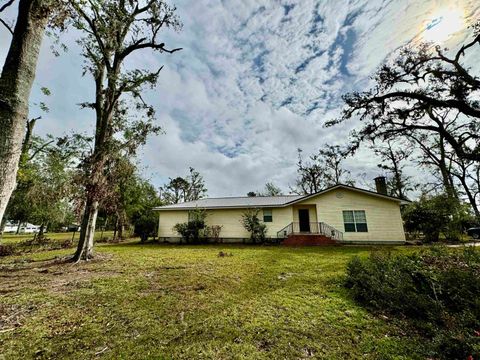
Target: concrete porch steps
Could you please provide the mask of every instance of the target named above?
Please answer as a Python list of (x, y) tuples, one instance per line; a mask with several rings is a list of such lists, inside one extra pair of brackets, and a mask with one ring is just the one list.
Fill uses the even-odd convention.
[(289, 246), (312, 246), (333, 245), (337, 245), (338, 242), (329, 237), (324, 235), (314, 234), (293, 234), (288, 236), (284, 241), (283, 239), (282, 245)]

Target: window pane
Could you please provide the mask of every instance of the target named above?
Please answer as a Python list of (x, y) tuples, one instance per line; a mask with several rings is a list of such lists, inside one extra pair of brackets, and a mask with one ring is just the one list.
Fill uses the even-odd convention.
[(344, 224), (345, 230), (345, 232), (353, 232), (357, 231), (355, 229), (355, 224), (353, 223), (346, 223)]
[(353, 211), (343, 211), (343, 215), (344, 223), (354, 223), (354, 220)]
[(273, 221), (272, 210), (270, 209), (264, 209), (263, 212), (263, 221), (266, 222), (271, 222)]
[(366, 218), (365, 211), (363, 210), (359, 210), (361, 211), (356, 211), (354, 212), (355, 220), (356, 223), (366, 223)]
[(357, 232), (368, 232), (367, 224), (365, 223), (358, 223), (357, 222), (356, 227)]

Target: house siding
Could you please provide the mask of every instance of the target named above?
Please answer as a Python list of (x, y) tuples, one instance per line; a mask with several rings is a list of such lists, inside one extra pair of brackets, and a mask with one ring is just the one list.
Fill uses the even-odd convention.
[[(296, 206), (303, 204), (315, 204), (317, 211), (317, 216), (318, 222), (324, 222), (342, 232), (345, 241), (362, 242), (405, 242), (405, 236), (402, 219), (400, 211), (400, 206), (398, 202), (385, 199), (346, 189), (338, 189), (317, 196), (299, 203)], [(343, 220), (343, 210), (365, 210), (368, 228), (368, 232), (345, 232)]]
[[(241, 222), (242, 215), (247, 209), (212, 209), (206, 211), (206, 223), (208, 226), (217, 225), (221, 225), (222, 229), (220, 233), (220, 238), (235, 239), (233, 238), (246, 239), (250, 238), (250, 234), (245, 230)], [(167, 211), (160, 211), (158, 236), (161, 238), (175, 238), (180, 236), (173, 230), (173, 226), (178, 223), (185, 222), (188, 220), (188, 211), (178, 210), (171, 210)], [(293, 221), (293, 211), (291, 206), (284, 208), (272, 208), (272, 222), (266, 222), (267, 230), (267, 237), (276, 237), (278, 232)], [(260, 208), (259, 217), (263, 221), (263, 213)]]
[(188, 211), (159, 211), (159, 219), (158, 236), (161, 238), (167, 238), (176, 237), (180, 236), (172, 229), (178, 223), (188, 222)]
[[(310, 209), (310, 222), (324, 222), (342, 232), (346, 242), (370, 243), (405, 243), (405, 237), (399, 202), (390, 200), (344, 188), (340, 188), (313, 197), (286, 207), (271, 208), (273, 221), (267, 224), (267, 237), (276, 237), (278, 231), (293, 222), (298, 220), (298, 209), (305, 208)], [(250, 235), (243, 227), (241, 218), (246, 209), (208, 209), (207, 213), (206, 222), (209, 226), (216, 225), (223, 226), (219, 238), (235, 240), (249, 239)], [(158, 234), (161, 239), (177, 239), (181, 237), (172, 229), (175, 224), (188, 221), (188, 210), (164, 210), (159, 212), (159, 227)], [(368, 231), (364, 233), (350, 232), (345, 232), (343, 220), (343, 210), (364, 210), (366, 215)], [(263, 220), (263, 214), (261, 209), (258, 216)]]
[(267, 226), (267, 236), (276, 238), (278, 232), (288, 225), (293, 222), (293, 210), (292, 206), (282, 208), (276, 208), (272, 209), (273, 222), (269, 223), (265, 223)]
[(206, 210), (206, 223), (208, 226), (217, 225), (223, 226), (220, 232), (220, 238), (250, 238), (249, 234), (243, 227), (241, 223), (241, 217), (244, 210), (240, 209), (220, 209), (216, 210)]

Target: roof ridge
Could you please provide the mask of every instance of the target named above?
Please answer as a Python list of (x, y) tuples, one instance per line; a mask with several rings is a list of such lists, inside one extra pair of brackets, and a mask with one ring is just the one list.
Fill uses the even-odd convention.
[(201, 200), (216, 199), (225, 199), (244, 198), (263, 198), (270, 197), (274, 198), (279, 197), (288, 197), (299, 196), (303, 196), (305, 195), (291, 194), (285, 194), (287, 195), (283, 195), (265, 196), (264, 195), (258, 196), (233, 196), (213, 197), (208, 197), (202, 198), (195, 200), (191, 200), (187, 202), (183, 202), (186, 203), (193, 202)]

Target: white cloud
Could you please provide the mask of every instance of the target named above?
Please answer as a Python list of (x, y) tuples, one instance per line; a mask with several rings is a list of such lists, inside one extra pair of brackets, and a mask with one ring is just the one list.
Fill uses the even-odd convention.
[[(145, 96), (156, 106), (160, 124), (164, 125), (167, 134), (150, 139), (141, 159), (157, 186), (168, 178), (185, 174), (192, 165), (205, 176), (210, 195), (237, 195), (262, 188), (265, 182), (273, 181), (287, 191), (295, 175), (296, 149), (300, 147), (308, 154), (325, 142), (342, 143), (353, 123), (337, 128), (323, 128), (323, 123), (339, 114), (342, 93), (368, 86), (368, 77), (390, 53), (416, 36), (435, 7), (442, 7), (447, 1), (335, 0), (177, 0), (176, 5), (185, 27), (181, 33), (165, 32), (164, 37), (167, 46), (185, 48), (174, 55), (161, 55), (144, 52), (131, 60), (129, 65), (156, 68), (165, 64), (158, 88)], [(39, 99), (39, 86), (48, 86), (54, 92), (49, 102), (51, 113), (37, 126), (40, 132), (60, 133), (71, 130), (92, 132), (94, 114), (75, 105), (92, 97), (92, 82), (89, 77), (81, 78), (81, 60), (78, 49), (73, 43), (74, 33), (69, 33), (65, 38), (72, 50), (58, 58), (52, 57), (46, 44), (42, 51), (33, 99)], [(376, 161), (368, 151), (361, 151), (349, 165), (357, 171), (366, 172), (373, 177), (377, 172)], [(473, 0), (458, 1), (470, 18), (479, 17), (480, 6)], [(466, 38), (465, 33), (456, 35), (449, 46), (454, 46)], [(4, 45), (5, 33), (0, 31), (0, 46)], [(1, 47), (0, 58), (5, 54)]]

